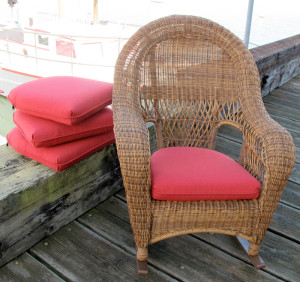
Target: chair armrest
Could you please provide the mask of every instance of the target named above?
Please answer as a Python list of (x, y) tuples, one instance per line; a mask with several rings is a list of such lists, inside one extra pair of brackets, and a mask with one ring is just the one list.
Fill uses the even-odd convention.
[(113, 103), (114, 119), (114, 129), (118, 155), (125, 189), (131, 223), (136, 243), (140, 247), (146, 247), (150, 239), (150, 233), (149, 235), (150, 225), (151, 211), (150, 207), (151, 203), (151, 195), (150, 190), (151, 186), (150, 169), (150, 161), (151, 157), (149, 139), (149, 134), (141, 114), (140, 112), (130, 109), (132, 105), (124, 105), (124, 100), (119, 103), (118, 99), (114, 99)]
[(262, 224), (258, 227), (263, 229), (262, 234), (266, 231), (269, 225), (284, 189), (285, 186), (289, 178), (295, 163), (295, 147), (291, 135), (280, 125), (270, 117), (267, 113), (263, 111), (255, 124), (252, 122), (253, 126), (245, 125), (243, 146), (241, 151), (240, 162), (245, 168), (262, 182), (262, 185), (259, 199), (260, 217), (258, 222)]

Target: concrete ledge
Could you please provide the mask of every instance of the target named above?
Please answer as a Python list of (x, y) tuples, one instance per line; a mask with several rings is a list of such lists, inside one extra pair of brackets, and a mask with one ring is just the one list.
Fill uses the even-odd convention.
[(27, 250), (45, 237), (51, 234), (120, 190), (123, 186), (115, 145), (113, 144), (66, 170), (59, 173), (45, 166), (27, 158), (15, 152), (12, 148), (5, 146), (0, 146), (0, 184), (0, 266)]
[(278, 87), (282, 85), (300, 73), (300, 34), (295, 36), (258, 47), (250, 50), (258, 67), (259, 72), (261, 81), (262, 92), (262, 96), (266, 96), (268, 94), (273, 90)]

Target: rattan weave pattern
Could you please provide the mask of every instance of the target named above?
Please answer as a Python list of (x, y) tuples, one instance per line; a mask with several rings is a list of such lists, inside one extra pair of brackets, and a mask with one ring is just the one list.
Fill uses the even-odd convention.
[[(259, 246), (269, 225), (284, 188), (293, 168), (295, 160), (295, 148), (290, 134), (270, 117), (264, 107), (261, 97), (258, 70), (250, 52), (234, 34), (212, 21), (197, 17), (177, 15), (163, 18), (150, 23), (136, 32), (123, 48), (116, 65), (113, 96), (114, 128), (118, 153), (127, 199), (131, 224), (138, 249), (138, 260), (144, 260), (148, 257), (145, 249), (149, 244), (172, 236), (194, 232), (214, 232), (240, 236), (250, 241), (249, 253), (253, 255), (258, 253)], [(173, 146), (193, 146), (214, 149), (215, 139), (219, 127), (225, 124), (231, 125), (239, 129), (243, 135), (243, 143), (239, 161), (244, 167), (262, 183), (260, 197), (254, 200), (181, 202), (156, 201), (151, 198), (150, 159), (151, 158), (148, 131), (144, 123), (149, 121), (155, 124), (158, 148)]]

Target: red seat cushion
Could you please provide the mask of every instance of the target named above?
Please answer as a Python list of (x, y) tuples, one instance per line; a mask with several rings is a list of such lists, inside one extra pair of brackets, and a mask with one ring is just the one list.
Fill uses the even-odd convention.
[(259, 196), (260, 186), (260, 182), (238, 163), (222, 153), (207, 149), (200, 148), (172, 147), (159, 150), (154, 153), (151, 160), (152, 197), (157, 200), (180, 201), (219, 200), (229, 200), (254, 199)]
[(113, 131), (99, 135), (94, 136), (63, 144), (55, 146), (49, 147), (43, 147), (37, 148), (31, 145), (24, 137), (19, 129), (16, 127), (8, 133), (7, 138), (8, 144), (18, 152), (23, 155), (39, 162), (57, 171), (61, 171), (73, 165), (83, 159), (87, 157), (109, 145), (115, 142), (114, 135)]
[(69, 125), (75, 124), (85, 119), (106, 106), (112, 104), (112, 96), (113, 84), (89, 79), (65, 76), (57, 76), (55, 77), (51, 77), (43, 78), (28, 82), (18, 86), (11, 91), (8, 96), (8, 100), (12, 103), (14, 107), (25, 113), (62, 123)]
[(22, 132), (27, 141), (36, 147), (49, 146), (56, 145), (83, 138), (92, 136), (111, 131), (113, 130), (113, 112), (110, 108), (106, 107), (78, 124), (71, 126), (55, 122), (23, 113), (18, 110), (14, 111), (14, 122)]

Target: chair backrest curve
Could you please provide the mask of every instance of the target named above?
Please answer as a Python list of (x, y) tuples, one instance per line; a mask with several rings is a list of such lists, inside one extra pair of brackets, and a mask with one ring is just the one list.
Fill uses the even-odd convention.
[(151, 121), (155, 124), (160, 147), (179, 146), (192, 146), (213, 148), (217, 129), (222, 124), (232, 124), (242, 131), (247, 114), (251, 117), (255, 108), (261, 108), (260, 82), (256, 65), (250, 52), (238, 37), (223, 27), (209, 20), (197, 17), (176, 15), (159, 19), (150, 23), (137, 31), (124, 47), (116, 64), (115, 77), (115, 84), (114, 103), (124, 98), (134, 105), (138, 105), (145, 122)]

